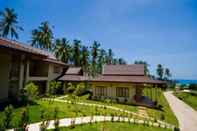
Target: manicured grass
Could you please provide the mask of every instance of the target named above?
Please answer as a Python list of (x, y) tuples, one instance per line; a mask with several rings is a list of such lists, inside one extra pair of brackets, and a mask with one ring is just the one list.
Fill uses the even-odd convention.
[[(114, 110), (103, 108), (98, 108), (87, 106), (80, 105), (74, 104), (70, 104), (66, 103), (58, 102), (49, 103), (49, 101), (47, 101), (37, 100), (34, 105), (31, 105), (28, 107), (29, 111), (29, 117), (30, 123), (34, 122), (38, 122), (42, 120), (41, 117), (41, 111), (44, 110), (45, 112), (46, 119), (53, 119), (54, 113), (54, 109), (57, 107), (59, 110), (58, 114), (58, 118), (73, 117), (82, 116), (101, 115), (107, 115), (116, 114), (120, 113)], [(14, 109), (14, 111), (12, 119), (12, 127), (17, 127), (18, 123), (20, 120), (22, 112), (25, 108), (26, 107), (22, 107)], [(0, 123), (2, 120), (3, 116), (3, 112), (0, 112)]]
[[(176, 125), (174, 126), (178, 126), (178, 121), (176, 117), (172, 111), (162, 91), (160, 90), (156, 90), (158, 91), (157, 93), (153, 93), (154, 91), (152, 93), (152, 95), (151, 93), (153, 99), (157, 99), (159, 105), (161, 105), (161, 109), (154, 109), (148, 108), (147, 111), (150, 117), (152, 117), (166, 122)], [(162, 115), (164, 116), (162, 119)], [(150, 90), (149, 93), (150, 95)], [(148, 94), (147, 92), (146, 94)]]
[(166, 129), (153, 127), (149, 127), (141, 125), (136, 125), (127, 123), (109, 122), (107, 122), (105, 123), (88, 124), (75, 126), (74, 128), (68, 128), (70, 127), (64, 128), (60, 128), (60, 131), (170, 131), (170, 129)]
[(177, 92), (173, 94), (176, 96), (181, 100), (182, 100), (189, 105), (195, 110), (197, 110), (197, 95), (185, 92)]
[[(88, 95), (82, 95), (84, 96), (77, 97), (76, 96), (75, 101), (80, 102), (89, 103), (98, 104), (112, 106), (127, 110), (134, 112), (137, 112), (138, 111), (138, 107), (136, 106), (123, 104), (113, 103), (107, 103), (106, 101), (102, 101), (90, 100), (88, 99)], [(65, 100), (73, 100), (73, 96), (72, 98), (69, 94), (68, 97), (62, 98)]]

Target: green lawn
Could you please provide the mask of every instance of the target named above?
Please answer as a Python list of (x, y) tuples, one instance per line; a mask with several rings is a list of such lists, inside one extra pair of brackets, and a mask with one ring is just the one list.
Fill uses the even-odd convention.
[(181, 92), (177, 92), (173, 94), (176, 96), (181, 100), (182, 100), (189, 105), (194, 109), (197, 110), (197, 95), (191, 94), (192, 93)]
[[(150, 90), (148, 93), (148, 91), (144, 94), (148, 94), (153, 96), (152, 97), (153, 99), (157, 99), (158, 101), (158, 105), (159, 103), (162, 107), (160, 111), (160, 109), (154, 109), (148, 108), (147, 111), (150, 117), (151, 117), (162, 120), (175, 125), (176, 126), (178, 126), (178, 121), (176, 117), (172, 111), (166, 99), (165, 100), (165, 96), (164, 96), (162, 91), (160, 90), (159, 89), (157, 93), (153, 93), (154, 92), (153, 90), (152, 94), (150, 94)], [(162, 113), (164, 116), (164, 118), (162, 118)]]
[(127, 123), (109, 122), (105, 122), (107, 123), (103, 123), (89, 124), (81, 125), (75, 126), (75, 127), (71, 129), (72, 128), (60, 128), (60, 131), (170, 131), (170, 129), (166, 129), (153, 127), (149, 127), (141, 125), (136, 125)]
[[(46, 111), (46, 115), (45, 115), (47, 119), (53, 119), (54, 111), (54, 110), (57, 106), (59, 109), (58, 117), (60, 118), (71, 117), (81, 116), (100, 115), (105, 115), (118, 114), (119, 112), (110, 109), (98, 108), (86, 106), (74, 104), (70, 104), (58, 102), (49, 103), (48, 101), (44, 101), (38, 100), (35, 105), (30, 105), (29, 108), (29, 115), (30, 123), (35, 122), (41, 121), (41, 112), (42, 110)], [(18, 123), (20, 120), (21, 114), (25, 107), (22, 107), (14, 109), (14, 111), (12, 119), (12, 127), (17, 127)], [(3, 117), (3, 113), (1, 111), (0, 113), (0, 122), (1, 122)]]
[[(134, 112), (137, 112), (138, 111), (138, 107), (136, 106), (128, 105), (124, 104), (112, 103), (108, 103), (104, 101), (89, 100), (88, 97), (88, 95), (84, 95), (76, 98), (74, 99), (78, 102), (92, 103), (95, 104), (107, 105), (116, 107), (127, 110)], [(62, 99), (66, 100), (73, 100), (73, 97), (69, 96)]]

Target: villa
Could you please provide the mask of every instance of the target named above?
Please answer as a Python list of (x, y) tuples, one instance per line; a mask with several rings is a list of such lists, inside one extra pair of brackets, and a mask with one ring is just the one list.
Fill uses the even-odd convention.
[(104, 65), (102, 74), (94, 78), (92, 78), (88, 77), (84, 74), (82, 69), (78, 67), (72, 67), (68, 69), (64, 76), (62, 76), (59, 80), (67, 83), (70, 82), (74, 83), (85, 82), (89, 83), (91, 85), (93, 94), (93, 99), (111, 99), (111, 100), (123, 103), (134, 104), (141, 105), (154, 106), (154, 102), (143, 94), (143, 89), (147, 87), (151, 88), (155, 88), (155, 89), (164, 87), (165, 86), (165, 82), (157, 80), (154, 80), (145, 75), (144, 69), (144, 65), (140, 65), (135, 64), (131, 65)]
[(33, 81), (34, 82), (41, 87), (38, 91), (43, 92), (45, 91), (47, 82), (57, 79), (58, 77), (62, 75), (63, 71), (67, 68), (66, 64), (56, 59), (53, 54), (50, 53), (42, 50), (31, 47), (26, 44), (22, 44), (18, 42), (0, 38), (0, 81), (1, 85), (0, 100), (1, 102), (5, 101), (9, 98), (16, 97), (18, 94), (19, 89), (23, 88), (25, 84), (29, 81)]

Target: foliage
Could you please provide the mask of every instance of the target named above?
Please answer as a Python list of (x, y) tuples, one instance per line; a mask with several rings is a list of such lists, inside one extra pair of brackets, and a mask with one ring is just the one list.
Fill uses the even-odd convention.
[(0, 12), (1, 19), (0, 20), (0, 36), (7, 38), (10, 35), (11, 38), (15, 38), (18, 39), (19, 37), (17, 31), (19, 30), (23, 31), (23, 28), (19, 26), (18, 27), (18, 22), (17, 18), (18, 20), (17, 14), (16, 14), (14, 9), (6, 8), (5, 8), (3, 12)]
[(190, 84), (189, 87), (190, 90), (197, 90), (197, 84)]
[(31, 82), (27, 84), (24, 89), (25, 93), (28, 98), (29, 101), (33, 100), (37, 97), (38, 93), (38, 86), (37, 86), (32, 82)]
[(42, 22), (40, 26), (39, 25), (38, 29), (36, 29), (32, 30), (32, 35), (31, 33), (32, 37), (31, 40), (32, 44), (30, 44), (34, 47), (47, 50), (50, 51), (51, 51), (53, 46), (52, 42), (53, 38), (53, 34), (50, 26), (48, 22), (46, 21), (44, 22)]
[(73, 93), (75, 93), (73, 94), (79, 96), (85, 93), (86, 92), (86, 88), (84, 84), (85, 83), (81, 83), (77, 85), (77, 87)]
[(11, 127), (11, 123), (13, 112), (13, 107), (14, 106), (10, 105), (6, 107), (4, 111), (4, 118), (2, 122), (3, 122), (3, 127), (7, 128), (6, 129), (10, 127)]
[(55, 118), (54, 123), (55, 129), (53, 130), (58, 131), (59, 131), (59, 121), (58, 117), (59, 109), (58, 107), (55, 107), (54, 112), (54, 120)]
[(67, 92), (69, 93), (73, 93), (74, 92), (76, 88), (75, 87), (72, 83), (68, 83), (67, 88)]
[(162, 80), (163, 79), (164, 71), (163, 67), (160, 63), (159, 65), (158, 63), (156, 72), (159, 80)]
[(49, 95), (53, 95), (58, 94), (58, 92), (62, 86), (61, 87), (61, 82), (57, 81), (50, 81), (48, 84), (47, 91), (48, 96)]
[(19, 125), (21, 128), (21, 129), (25, 131), (25, 130), (27, 127), (27, 125), (29, 121), (29, 112), (28, 107), (26, 108), (22, 111), (21, 118)]
[(176, 96), (183, 101), (189, 105), (195, 110), (197, 110), (197, 95), (195, 94), (184, 92), (177, 92), (173, 94), (175, 94), (175, 96)]
[(63, 39), (56, 39), (55, 44), (54, 50), (53, 50), (57, 58), (62, 61), (66, 63), (70, 63), (72, 60), (72, 52), (71, 48), (72, 49), (70, 45), (69, 46), (69, 41), (65, 38), (61, 38)]

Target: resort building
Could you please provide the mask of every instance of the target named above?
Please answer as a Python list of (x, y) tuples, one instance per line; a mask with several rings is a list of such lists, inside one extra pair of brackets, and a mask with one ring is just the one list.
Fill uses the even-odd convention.
[(54, 80), (61, 76), (65, 68), (68, 66), (64, 63), (56, 59), (53, 54), (50, 53), (39, 49), (34, 48), (26, 44), (24, 44), (14, 41), (1, 38), (0, 39), (0, 89), (1, 87), (0, 96), (0, 100), (1, 102), (6, 100), (10, 97), (16, 97), (19, 90), (19, 89), (23, 88), (26, 83), (30, 81), (32, 81), (39, 85), (40, 89), (39, 87), (40, 92), (44, 92), (48, 81)]
[(110, 99), (117, 102), (142, 105), (153, 106), (155, 102), (146, 96), (144, 95), (143, 90), (145, 88), (154, 88), (155, 93), (159, 87), (160, 88), (161, 88), (165, 86), (165, 82), (157, 80), (154, 80), (149, 77), (145, 75), (144, 66), (145, 65), (136, 64), (132, 64), (134, 65), (104, 65), (102, 74), (94, 78), (91, 78), (84, 75), (82, 69), (80, 68), (76, 68), (72, 67), (67, 71), (65, 75), (60, 78), (59, 80), (66, 82), (74, 82), (72, 83), (81, 82), (87, 82), (91, 87), (93, 95), (92, 98), (95, 99)]

